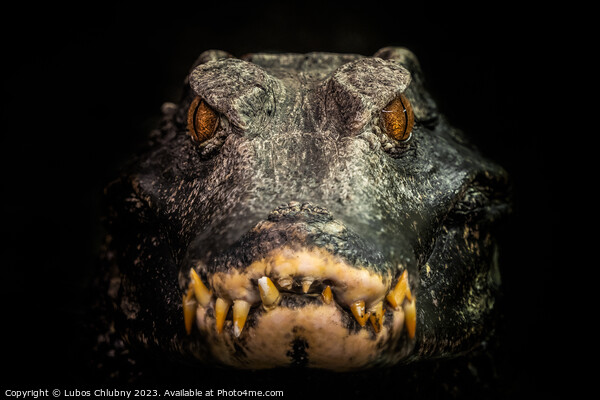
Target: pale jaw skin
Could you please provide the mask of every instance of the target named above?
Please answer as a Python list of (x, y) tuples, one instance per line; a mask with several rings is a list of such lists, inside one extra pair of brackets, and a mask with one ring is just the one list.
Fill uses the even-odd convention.
[[(242, 329), (230, 319), (226, 318), (221, 333), (217, 330), (215, 316), (215, 299), (196, 309), (196, 326), (215, 359), (225, 365), (239, 368), (260, 369), (290, 366), (297, 362), (307, 367), (343, 371), (361, 369), (376, 365), (395, 364), (411, 351), (415, 343), (406, 333), (404, 307), (381, 306), (391, 288), (392, 278), (349, 265), (342, 259), (321, 248), (293, 250), (287, 247), (272, 250), (266, 257), (254, 262), (245, 269), (216, 273), (208, 280), (215, 291), (215, 296), (231, 304), (239, 301), (251, 307)], [(303, 294), (286, 292), (281, 293), (287, 300), (260, 304), (259, 286), (263, 293), (269, 291), (269, 282), (291, 279), (297, 281), (309, 276), (316, 282), (327, 282), (331, 285), (334, 301), (327, 301), (316, 293)], [(372, 321), (359, 325), (350, 312), (351, 304), (363, 300), (366, 312), (383, 307), (383, 316), (376, 331)]]
[[(394, 364), (405, 356), (404, 352), (387, 352), (388, 344), (402, 340), (404, 321), (404, 310), (388, 310), (385, 317), (391, 319), (392, 324), (385, 324), (377, 335), (370, 329), (349, 330), (344, 319), (350, 318), (334, 301), (330, 305), (309, 304), (299, 309), (279, 307), (267, 312), (263, 311), (248, 317), (249, 322), (239, 338), (234, 337), (232, 320), (227, 320), (221, 335), (216, 332), (215, 321), (206, 308), (198, 307), (196, 315), (196, 324), (208, 344), (214, 358), (225, 365), (247, 369), (260, 369), (290, 366), (295, 341), (300, 340), (305, 343), (306, 367), (344, 371), (360, 369), (377, 363)], [(243, 349), (243, 355), (236, 349), (236, 344)], [(407, 354), (411, 349), (406, 349)]]

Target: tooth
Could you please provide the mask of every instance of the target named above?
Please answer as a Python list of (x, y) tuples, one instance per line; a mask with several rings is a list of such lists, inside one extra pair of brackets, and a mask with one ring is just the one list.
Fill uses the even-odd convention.
[(204, 307), (206, 307), (210, 301), (212, 296), (212, 292), (208, 290), (208, 289), (201, 280), (199, 276), (194, 269), (190, 269), (190, 273), (196, 298), (200, 304)]
[(280, 299), (279, 292), (269, 277), (264, 276), (258, 280), (259, 291), (264, 307), (268, 309), (273, 308), (277, 304)]
[(235, 300), (233, 304), (233, 320), (234, 336), (239, 337), (244, 327), (250, 308), (250, 303), (243, 300)]
[(369, 310), (370, 314), (369, 318), (374, 329), (376, 333), (379, 333), (383, 325), (384, 312), (383, 311), (383, 302), (381, 301), (378, 303)]
[(303, 293), (308, 293), (310, 287), (314, 281), (314, 278), (308, 277), (306, 277), (302, 279), (302, 287)]
[(412, 300), (412, 295), (408, 283), (408, 272), (405, 270), (399, 279), (397, 284), (393, 290), (389, 292), (386, 298), (392, 307), (397, 310), (401, 306), (404, 299)]
[(185, 328), (188, 335), (191, 333), (192, 327), (197, 305), (197, 303), (193, 296), (193, 289), (191, 283), (187, 292), (183, 296), (183, 309)]
[(332, 292), (330, 286), (326, 286), (321, 295), (324, 303), (329, 304), (331, 303), (332, 299)]
[(293, 282), (292, 278), (288, 277), (285, 277), (281, 278), (277, 281), (279, 286), (285, 289), (290, 290), (291, 290), (292, 286), (293, 286)]
[(226, 316), (231, 305), (229, 301), (221, 298), (217, 298), (215, 305), (216, 331), (221, 334)]
[(361, 327), (364, 327), (369, 317), (370, 313), (365, 313), (365, 302), (362, 300), (353, 303), (350, 307), (353, 314), (356, 320), (357, 320)]
[(404, 306), (405, 317), (405, 321), (409, 337), (414, 339), (416, 328), (416, 309), (415, 300), (413, 299)]

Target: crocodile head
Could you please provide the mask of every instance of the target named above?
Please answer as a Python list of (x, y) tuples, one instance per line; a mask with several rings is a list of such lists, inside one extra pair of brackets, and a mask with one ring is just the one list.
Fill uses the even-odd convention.
[(353, 370), (456, 354), (469, 350), (487, 337), (500, 281), (493, 227), (508, 210), (506, 171), (480, 155), (461, 132), (448, 124), (423, 86), (423, 77), (414, 54), (403, 48), (383, 48), (372, 57), (349, 54), (251, 54), (239, 59), (221, 51), (205, 51), (191, 69), (180, 104), (164, 104), (162, 125), (151, 136), (150, 145), (107, 190), (109, 235), (107, 257), (111, 265), (109, 294), (114, 306), (116, 327), (127, 343), (202, 362), (252, 369), (292, 366)]

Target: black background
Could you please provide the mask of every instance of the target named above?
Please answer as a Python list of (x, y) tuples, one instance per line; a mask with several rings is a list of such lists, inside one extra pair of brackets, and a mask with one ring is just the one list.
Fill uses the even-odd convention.
[(502, 379), (500, 397), (513, 398), (556, 391), (558, 382), (557, 364), (567, 349), (556, 344), (564, 334), (554, 306), (555, 262), (548, 250), (554, 245), (549, 218), (552, 168), (549, 164), (547, 133), (535, 124), (543, 72), (538, 61), (548, 41), (544, 28), (529, 29), (530, 16), (514, 6), (463, 7), (431, 5), (411, 6), (382, 3), (334, 4), (307, 1), (301, 4), (279, 3), (208, 5), (105, 5), (96, 7), (20, 6), (4, 16), (2, 59), (3, 72), (2, 185), (3, 234), (2, 273), (4, 362), (10, 367), (1, 388), (68, 386), (90, 383), (85, 360), (92, 340), (81, 326), (89, 312), (90, 284), (97, 268), (95, 262), (102, 234), (99, 218), (102, 190), (149, 132), (164, 101), (177, 102), (184, 77), (195, 58), (205, 49), (218, 48), (238, 56), (255, 51), (307, 52), (312, 51), (352, 52), (368, 55), (387, 45), (408, 46), (419, 57), (428, 88), (452, 124), (466, 131), (487, 156), (503, 165), (510, 172), (515, 188), (515, 213), (503, 229), (504, 247), (501, 259), (507, 311), (503, 324), (504, 348), (498, 366)]

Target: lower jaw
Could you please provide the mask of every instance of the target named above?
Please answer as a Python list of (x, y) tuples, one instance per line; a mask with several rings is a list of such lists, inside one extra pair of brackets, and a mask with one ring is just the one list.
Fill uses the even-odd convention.
[(200, 307), (196, 311), (196, 324), (203, 341), (216, 361), (227, 366), (244, 369), (261, 369), (296, 366), (342, 371), (355, 370), (379, 366), (396, 364), (410, 353), (414, 345), (414, 340), (409, 338), (404, 327), (405, 314), (402, 308), (386, 310), (384, 321), (378, 333), (369, 327), (361, 327), (344, 311), (335, 303), (324, 305), (316, 304), (307, 304), (300, 308), (279, 307), (268, 311), (258, 309), (249, 315), (247, 323), (239, 337), (235, 337), (231, 321), (226, 321), (221, 333), (216, 332), (214, 314), (212, 310)]

